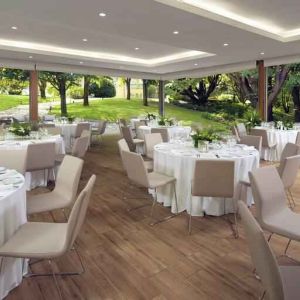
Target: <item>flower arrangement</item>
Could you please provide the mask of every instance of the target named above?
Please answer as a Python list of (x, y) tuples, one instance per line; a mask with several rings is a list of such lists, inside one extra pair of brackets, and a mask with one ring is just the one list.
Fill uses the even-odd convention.
[(207, 128), (209, 129), (202, 129), (204, 130), (196, 129), (196, 131), (192, 132), (191, 135), (190, 135), (194, 142), (194, 147), (198, 148), (199, 142), (203, 142), (208, 141), (206, 142), (211, 142), (214, 140), (221, 140), (221, 136), (217, 133), (211, 128)]
[(29, 136), (31, 132), (31, 128), (30, 124), (26, 124), (14, 123), (9, 127), (9, 132), (10, 132), (17, 136), (23, 136), (21, 137)]
[(74, 122), (75, 118), (74, 116), (68, 116), (67, 119), (69, 124), (72, 124)]
[(158, 121), (158, 125), (163, 126), (173, 126), (174, 124), (174, 120), (173, 118), (169, 118), (161, 116)]
[(247, 129), (250, 130), (250, 129), (255, 127), (256, 126), (260, 126), (262, 121), (258, 112), (257, 111), (252, 109), (253, 110), (250, 110), (245, 114), (246, 124)]
[(150, 121), (153, 120), (155, 120), (157, 116), (154, 114), (147, 112), (146, 119)]

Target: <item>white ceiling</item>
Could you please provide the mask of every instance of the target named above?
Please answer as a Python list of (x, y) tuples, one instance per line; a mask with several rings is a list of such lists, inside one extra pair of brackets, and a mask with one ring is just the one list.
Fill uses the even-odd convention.
[[(33, 68), (36, 63), (38, 69), (127, 76), (164, 79), (188, 76), (199, 76), (222, 71), (227, 72), (254, 67), (256, 60), (264, 59), (267, 64), (300, 61), (300, 22), (298, 18), (300, 11), (300, 0), (233, 0), (229, 1), (213, 0), (89, 0), (82, 1), (76, 0), (29, 0), (25, 1), (11, 0), (0, 2), (0, 65), (4, 66)], [(105, 12), (108, 16), (100, 17), (99, 12)], [(13, 30), (11, 26), (16, 26), (18, 30)], [(224, 48), (224, 43), (230, 44)], [(178, 31), (177, 36), (172, 33)]]

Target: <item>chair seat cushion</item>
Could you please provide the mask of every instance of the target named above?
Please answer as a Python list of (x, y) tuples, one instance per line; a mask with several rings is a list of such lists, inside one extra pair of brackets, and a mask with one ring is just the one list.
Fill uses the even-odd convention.
[(272, 215), (268, 217), (265, 217), (264, 220), (263, 228), (267, 230), (276, 234), (284, 236), (293, 240), (295, 240), (300, 241), (300, 230), (299, 232), (300, 224), (300, 215), (292, 211), (287, 207), (286, 207), (278, 213)]
[(300, 274), (300, 267), (298, 266), (280, 266), (279, 268), (281, 277), (282, 279), (284, 294), (284, 299), (289, 300), (294, 300), (299, 299), (300, 291), (300, 286), (299, 282)]
[(58, 209), (66, 208), (70, 205), (70, 201), (61, 195), (58, 195), (57, 192), (54, 191), (35, 195), (27, 195), (27, 213), (28, 215), (36, 213), (46, 212)]
[(172, 182), (176, 181), (176, 178), (159, 173), (155, 172), (152, 172), (148, 174), (149, 184), (150, 184), (150, 188), (156, 188), (167, 184)]
[(0, 256), (10, 257), (31, 258), (53, 258), (61, 256), (67, 249), (65, 249), (67, 232), (67, 223), (52, 223), (32, 222), (28, 222), (21, 226), (15, 233), (4, 245), (0, 247)]
[(144, 140), (140, 139), (133, 139), (134, 144), (144, 144)]

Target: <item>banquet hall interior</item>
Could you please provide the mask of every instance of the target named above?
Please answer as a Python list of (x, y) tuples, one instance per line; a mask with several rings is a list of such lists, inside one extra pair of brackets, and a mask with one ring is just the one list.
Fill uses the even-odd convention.
[[(28, 103), (20, 103), (26, 114), (9, 108), (2, 112), (0, 98), (0, 299), (15, 300), (83, 299), (87, 300), (110, 299), (151, 299), (155, 300), (196, 299), (266, 299), (275, 300), (300, 299), (300, 176), (300, 122), (273, 119), (272, 102), (291, 72), (300, 72), (294, 66), (300, 62), (300, 3), (296, 0), (274, 1), (198, 0), (90, 0), (12, 1), (0, 3), (0, 70), (17, 69), (28, 75)], [(197, 98), (223, 74), (241, 74), (248, 70), (255, 71), (257, 97), (246, 100), (241, 106), (252, 109), (253, 117), (249, 122), (241, 121), (237, 114), (224, 126), (220, 117), (215, 122), (223, 131), (206, 128), (206, 122), (187, 122), (178, 115), (172, 117), (167, 94), (171, 81), (182, 82), (186, 79), (208, 78), (196, 87)], [(97, 76), (122, 79), (128, 87), (128, 79), (135, 78), (142, 80), (147, 93), (147, 81), (157, 83), (157, 99), (150, 101), (155, 110), (137, 110), (131, 117), (103, 118), (93, 104), (84, 108), (96, 118), (63, 113), (77, 106), (76, 100), (66, 100), (66, 84), (74, 74), (81, 74), (85, 80)], [(54, 105), (40, 102), (41, 74), (54, 73), (61, 101)], [(197, 111), (196, 98), (189, 109), (195, 118), (204, 111)], [(251, 82), (240, 81), (241, 86), (249, 93)], [(89, 102), (96, 105), (107, 103), (100, 99)], [(177, 110), (184, 106), (184, 101), (177, 100)], [(300, 83), (296, 83), (300, 100)], [(124, 100), (128, 106), (136, 102)], [(122, 105), (121, 114), (127, 110)]]

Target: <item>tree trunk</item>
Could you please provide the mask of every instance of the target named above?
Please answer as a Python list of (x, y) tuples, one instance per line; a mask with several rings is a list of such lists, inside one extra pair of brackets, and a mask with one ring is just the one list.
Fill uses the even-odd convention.
[(148, 106), (148, 80), (143, 79), (143, 104), (144, 106)]
[(67, 111), (66, 94), (66, 83), (63, 79), (61, 82), (60, 80), (59, 87), (59, 91), (61, 102), (61, 115), (63, 116), (67, 116)]
[(292, 94), (294, 106), (295, 112), (295, 122), (300, 122), (300, 86), (294, 86), (292, 90)]
[(40, 95), (42, 99), (46, 99), (46, 91), (47, 81), (42, 79), (40, 79), (39, 82)]
[(83, 105), (85, 106), (89, 106), (89, 91), (90, 81), (90, 77), (87, 75), (85, 75), (84, 78), (84, 98)]
[(127, 96), (127, 100), (130, 100), (131, 98), (131, 78), (126, 78), (126, 82)]

